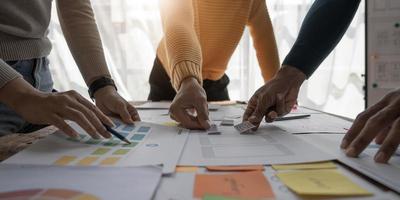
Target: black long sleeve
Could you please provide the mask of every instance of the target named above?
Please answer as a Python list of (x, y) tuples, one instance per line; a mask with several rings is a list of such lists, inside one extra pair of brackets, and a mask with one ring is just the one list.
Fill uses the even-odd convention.
[(306, 16), (301, 27), (298, 38), (283, 63), (285, 65), (289, 65), (295, 67), (304, 73), (309, 78), (312, 74), (329, 54), (334, 49), (341, 39), (349, 26), (356, 12), (361, 0), (316, 0), (313, 4)]

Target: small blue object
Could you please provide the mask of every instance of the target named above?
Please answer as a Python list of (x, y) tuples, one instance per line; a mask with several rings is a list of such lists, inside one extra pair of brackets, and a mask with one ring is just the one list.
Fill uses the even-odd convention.
[(151, 127), (147, 127), (143, 126), (139, 128), (137, 132), (144, 133), (145, 133), (149, 132), (150, 128)]
[(133, 125), (127, 125), (121, 130), (125, 131), (130, 132), (134, 130), (135, 128), (135, 126)]
[(131, 139), (132, 140), (141, 140), (146, 136), (143, 134), (136, 134), (132, 136)]
[(114, 122), (115, 126), (115, 127), (112, 128), (117, 129), (119, 126), (123, 125), (119, 122)]

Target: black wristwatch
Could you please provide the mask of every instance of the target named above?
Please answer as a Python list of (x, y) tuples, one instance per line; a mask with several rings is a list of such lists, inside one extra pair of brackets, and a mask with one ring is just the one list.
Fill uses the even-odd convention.
[(94, 95), (96, 91), (104, 87), (108, 86), (112, 86), (117, 90), (114, 80), (108, 77), (101, 77), (97, 79), (90, 84), (88, 92), (90, 96), (91, 99), (94, 100)]

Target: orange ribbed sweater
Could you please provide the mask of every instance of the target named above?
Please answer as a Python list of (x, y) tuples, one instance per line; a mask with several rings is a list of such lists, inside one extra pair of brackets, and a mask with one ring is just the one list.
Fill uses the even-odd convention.
[(249, 28), (253, 41), (262, 74), (265, 81), (269, 80), (277, 71), (280, 65), (275, 39), (271, 22), (266, 5), (265, 0), (161, 0), (160, 8), (164, 34), (157, 50), (157, 55), (171, 79), (173, 87), (178, 90), (182, 80), (188, 77), (195, 77), (201, 84), (203, 79), (216, 80), (220, 79), (225, 72), (229, 61), (242, 36), (244, 30), (246, 26)]

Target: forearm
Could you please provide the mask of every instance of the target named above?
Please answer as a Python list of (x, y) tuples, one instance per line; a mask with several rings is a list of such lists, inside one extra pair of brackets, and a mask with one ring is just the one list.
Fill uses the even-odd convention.
[(4, 87), (7, 83), (17, 78), (23, 77), (20, 74), (12, 68), (5, 62), (1, 59), (0, 60), (0, 89)]
[(163, 23), (164, 37), (162, 42), (161, 49), (167, 59), (167, 63), (163, 63), (167, 69), (167, 71), (170, 76), (173, 87), (178, 90), (183, 80), (189, 77), (193, 77), (197, 79), (200, 84), (202, 82), (201, 69), (202, 55), (199, 41), (198, 40), (194, 25), (194, 18), (192, 5), (191, 1), (183, 0), (161, 0), (161, 15)]
[(261, 1), (255, 5), (256, 7), (253, 12), (248, 24), (253, 41), (254, 47), (256, 51), (257, 57), (263, 77), (265, 82), (269, 80), (276, 74), (279, 69), (280, 63), (278, 51), (275, 37), (271, 20), (266, 6), (265, 1)]
[(282, 64), (295, 67), (304, 73), (309, 78), (322, 62), (330, 53), (334, 49), (341, 39), (349, 26), (357, 10), (360, 0), (316, 0), (307, 14), (300, 29), (299, 35), (294, 45)]
[(261, 55), (258, 55), (260, 53), (257, 53), (259, 62), (262, 74), (263, 77), (265, 82), (266, 82), (272, 78), (278, 72), (280, 65), (279, 55), (278, 52), (276, 44), (274, 34), (273, 36), (273, 32), (270, 37), (266, 37), (266, 40), (269, 41), (267, 46), (265, 46), (265, 50), (263, 50)]
[(103, 76), (111, 77), (107, 67), (101, 40), (96, 23), (90, 0), (81, 0), (77, 1), (73, 0), (57, 0), (57, 8), (62, 29), (67, 42), (73, 56), (76, 62), (87, 85), (94, 81), (97, 78)]

